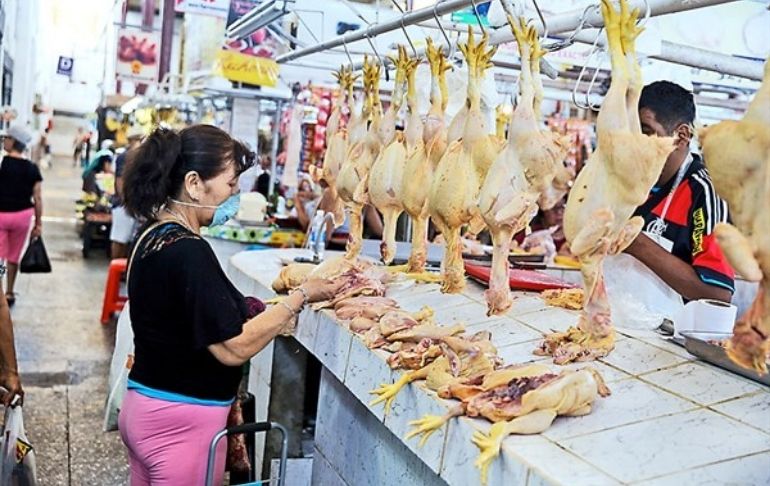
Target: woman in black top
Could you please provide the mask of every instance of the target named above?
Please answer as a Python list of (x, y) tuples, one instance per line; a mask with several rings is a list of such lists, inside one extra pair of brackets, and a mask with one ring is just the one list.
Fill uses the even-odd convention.
[(7, 153), (0, 163), (0, 260), (7, 260), (7, 285), (5, 294), (9, 305), (13, 306), (16, 297), (14, 291), (20, 257), (30, 231), (34, 215), (34, 225), (31, 232), (31, 238), (38, 238), (42, 232), (42, 177), (37, 166), (22, 156), (33, 137), (22, 128), (13, 126), (9, 128), (3, 141), (3, 147)]
[[(131, 215), (151, 222), (136, 245), (129, 267), (128, 289), (132, 327), (135, 335), (135, 360), (129, 376), (129, 388), (120, 413), (121, 435), (128, 449), (133, 484), (203, 484), (208, 444), (215, 433), (225, 427), (228, 410), (236, 394), (241, 375), (241, 366), (279, 334), (291, 332), (297, 314), (306, 303), (330, 298), (339, 286), (323, 280), (311, 280), (292, 293), (281, 303), (250, 319), (245, 299), (226, 277), (208, 243), (199, 236), (199, 227), (222, 221), (224, 204), (237, 192), (239, 174), (251, 165), (252, 153), (219, 128), (198, 124), (178, 132), (158, 128), (139, 147), (128, 154), (124, 176), (124, 205)], [(223, 475), (224, 454), (220, 452), (217, 463), (217, 478)]]

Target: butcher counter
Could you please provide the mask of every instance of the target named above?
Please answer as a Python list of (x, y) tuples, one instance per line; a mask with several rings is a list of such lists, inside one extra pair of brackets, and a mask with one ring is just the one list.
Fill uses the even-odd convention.
[[(591, 414), (583, 417), (559, 417), (547, 431), (538, 435), (508, 437), (489, 471), (489, 485), (720, 484), (770, 485), (770, 389), (699, 361), (682, 348), (651, 331), (619, 329), (616, 347), (608, 357), (592, 364), (571, 364), (572, 369), (592, 365), (602, 374), (613, 394), (596, 400)], [(420, 449), (417, 439), (404, 440), (410, 422), (427, 414), (442, 415), (454, 402), (442, 400), (418, 382), (407, 386), (396, 398), (388, 416), (381, 405), (370, 407), (370, 391), (382, 383), (393, 383), (402, 371), (389, 369), (384, 351), (367, 349), (362, 340), (338, 322), (331, 311), (302, 311), (295, 334), (296, 340), (322, 363), (313, 455), (312, 480), (313, 485), (464, 485), (480, 483), (480, 474), (473, 464), (479, 451), (470, 440), (475, 430), (486, 431), (491, 424), (484, 420), (464, 417), (450, 421), (432, 435)], [(433, 307), (438, 324), (464, 323), (469, 333), (488, 329), (505, 364), (549, 361), (531, 353), (544, 333), (564, 329), (577, 323), (578, 313), (545, 305), (537, 294), (518, 292), (512, 309), (504, 316), (487, 318), (482, 286), (469, 281), (464, 294), (442, 295), (436, 284), (416, 284), (410, 281), (389, 285), (387, 295), (411, 312), (425, 305)], [(238, 253), (229, 260), (228, 274), (242, 293), (266, 299), (275, 296), (270, 286), (280, 269), (282, 260), (309, 255), (306, 250), (270, 250)], [(273, 344), (252, 359), (249, 385), (257, 400), (256, 420), (267, 420), (273, 362)]]

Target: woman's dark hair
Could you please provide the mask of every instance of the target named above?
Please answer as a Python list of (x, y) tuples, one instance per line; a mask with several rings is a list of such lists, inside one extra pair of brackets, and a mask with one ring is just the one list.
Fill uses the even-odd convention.
[(203, 181), (209, 180), (224, 172), (230, 164), (234, 164), (237, 175), (253, 165), (254, 154), (244, 144), (234, 139), (223, 130), (209, 125), (193, 125), (178, 132), (170, 129), (158, 128), (147, 137), (139, 147), (127, 152), (124, 176), (124, 201), (127, 211), (134, 217), (154, 220), (160, 207), (171, 197), (177, 197), (182, 187), (185, 175), (192, 171), (197, 172)]
[(26, 145), (19, 141), (15, 139), (12, 139), (13, 144), (12, 145), (12, 150), (22, 153), (26, 149)]

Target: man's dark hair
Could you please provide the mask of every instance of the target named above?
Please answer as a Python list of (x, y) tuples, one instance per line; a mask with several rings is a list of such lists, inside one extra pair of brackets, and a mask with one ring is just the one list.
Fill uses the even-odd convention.
[(644, 87), (639, 100), (639, 109), (646, 108), (652, 111), (655, 115), (655, 119), (665, 128), (668, 133), (672, 133), (678, 125), (683, 124), (692, 125), (695, 119), (696, 111), (693, 94), (675, 83), (667, 81), (656, 81)]

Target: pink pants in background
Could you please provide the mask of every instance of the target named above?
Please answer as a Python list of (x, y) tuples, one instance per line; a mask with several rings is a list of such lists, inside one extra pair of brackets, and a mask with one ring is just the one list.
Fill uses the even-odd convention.
[[(204, 485), (209, 447), (214, 435), (225, 428), (230, 406), (210, 406), (171, 402), (148, 397), (129, 389), (123, 401), (119, 417), (119, 427), (122, 439), (128, 450), (131, 479), (130, 486), (193, 486)], [(216, 459), (215, 485), (221, 485), (223, 481), (227, 442), (224, 438), (218, 445)]]
[(29, 234), (32, 218), (34, 215), (34, 207), (20, 211), (12, 212), (0, 212), (0, 260), (6, 260), (10, 263), (14, 264), (18, 264), (20, 260), (21, 254)]

